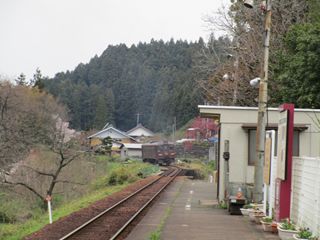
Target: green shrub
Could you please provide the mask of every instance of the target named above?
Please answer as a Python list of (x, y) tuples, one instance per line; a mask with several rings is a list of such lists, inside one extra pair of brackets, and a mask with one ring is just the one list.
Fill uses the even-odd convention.
[(227, 203), (223, 202), (225, 201), (220, 201), (218, 208), (223, 209), (227, 209), (228, 208)]
[(250, 204), (247, 204), (242, 207), (245, 209), (252, 209), (254, 207)]
[(0, 211), (0, 224), (3, 223), (11, 223), (15, 222), (15, 217), (13, 216), (9, 217), (11, 216), (8, 216), (6, 212), (4, 212)]
[(139, 167), (139, 169), (137, 173), (137, 176), (141, 178), (144, 178), (151, 175), (151, 174), (159, 171), (159, 166), (155, 165), (146, 164), (141, 167)]
[(280, 228), (286, 230), (296, 230), (296, 225), (292, 223), (289, 219), (286, 219), (280, 224)]
[(98, 155), (95, 157), (98, 162), (101, 161), (107, 161), (111, 158), (105, 155)]
[(307, 228), (302, 228), (298, 233), (298, 237), (302, 239), (311, 239), (312, 235), (312, 232)]
[(216, 169), (215, 166), (215, 161), (209, 161), (207, 165), (208, 165), (208, 169), (212, 171), (214, 171)]
[(29, 204), (23, 200), (16, 199), (12, 199), (13, 196), (10, 196), (10, 198), (7, 196), (0, 199), (0, 224), (3, 223), (14, 223), (24, 221), (27, 219), (31, 218), (33, 215), (33, 210), (29, 208), (29, 206), (25, 207)]
[(156, 231), (151, 233), (150, 238), (149, 236), (149, 240), (160, 240), (160, 236), (161, 234), (159, 230)]
[(140, 178), (144, 178), (150, 175), (155, 172), (160, 171), (158, 166), (142, 163), (139, 161), (134, 160), (130, 160), (122, 163), (120, 162), (108, 162), (108, 164), (104, 166), (105, 172), (104, 176), (96, 180), (93, 184), (93, 189), (99, 189), (109, 185), (110, 186), (114, 186), (118, 184), (129, 183), (136, 181)]
[(273, 219), (270, 217), (263, 217), (262, 220), (263, 222), (268, 223), (272, 223)]
[(116, 185), (117, 183), (117, 175), (114, 173), (113, 172), (109, 178), (108, 183), (110, 185)]
[(111, 173), (108, 180), (108, 184), (111, 185), (123, 184), (126, 182), (132, 182), (136, 180), (137, 180), (136, 174), (134, 174), (132, 173), (130, 168), (120, 167), (111, 172)]

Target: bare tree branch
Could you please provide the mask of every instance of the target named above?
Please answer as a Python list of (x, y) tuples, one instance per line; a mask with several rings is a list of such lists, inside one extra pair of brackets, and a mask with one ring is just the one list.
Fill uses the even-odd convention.
[[(198, 62), (200, 71), (206, 71), (207, 75), (198, 79), (199, 84), (203, 90), (207, 100), (217, 103), (243, 105), (249, 106), (256, 105), (254, 98), (257, 94), (248, 84), (249, 80), (260, 75), (262, 68), (263, 41), (262, 41), (264, 30), (264, 12), (255, 8), (250, 10), (244, 7), (242, 1), (233, 1), (229, 8), (223, 7), (212, 16), (207, 16), (204, 20), (207, 24), (209, 29), (213, 32), (218, 30), (228, 34), (231, 40), (231, 44), (232, 48), (227, 51), (237, 58), (222, 61), (217, 57), (215, 51), (201, 51), (202, 60)], [(292, 24), (303, 22), (307, 20), (308, 5), (306, 0), (283, 0), (274, 2), (272, 8), (273, 13), (272, 18), (272, 36), (270, 48), (273, 48), (270, 52), (274, 55), (278, 50), (283, 48), (283, 39)], [(275, 84), (272, 80), (273, 77), (272, 66), (276, 65), (277, 58), (271, 55), (270, 60), (271, 64), (269, 69), (270, 87), (276, 89)], [(225, 82), (222, 77), (226, 73), (237, 77), (229, 82)], [(230, 93), (230, 88), (237, 89), (238, 94), (234, 94)], [(230, 102), (230, 94), (237, 98)], [(237, 62), (237, 67), (232, 65)]]
[(3, 182), (5, 184), (14, 185), (18, 186), (19, 185), (24, 187), (33, 193), (39, 198), (43, 201), (45, 198), (32, 187), (27, 184), (23, 182), (13, 182), (9, 181), (5, 178)]
[(45, 172), (39, 170), (26, 165), (21, 165), (21, 167), (27, 168), (37, 173), (37, 174), (47, 176), (54, 177), (54, 174)]
[(78, 157), (82, 154), (78, 153), (76, 154), (75, 155), (70, 157), (61, 165), (63, 169), (64, 166), (65, 167)]
[(58, 180), (54, 182), (59, 183), (65, 183), (79, 185), (88, 185), (86, 183), (72, 182), (74, 181), (64, 180)]

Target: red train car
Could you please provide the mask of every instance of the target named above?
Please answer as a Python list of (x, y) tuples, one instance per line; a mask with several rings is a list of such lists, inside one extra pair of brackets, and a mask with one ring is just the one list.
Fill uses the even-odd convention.
[(158, 143), (143, 144), (142, 147), (142, 154), (143, 162), (148, 162), (154, 164), (165, 165), (169, 165), (175, 161), (176, 154), (175, 145), (170, 143), (166, 143), (156, 142)]

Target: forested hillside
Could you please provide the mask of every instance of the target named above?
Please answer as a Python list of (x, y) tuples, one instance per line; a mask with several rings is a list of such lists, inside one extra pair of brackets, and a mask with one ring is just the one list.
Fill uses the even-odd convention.
[[(201, 51), (207, 47), (201, 37), (198, 42), (176, 41), (172, 40), (168, 42), (151, 40), (151, 43), (141, 43), (128, 47), (123, 44), (115, 46), (110, 46), (99, 56), (92, 58), (88, 64), (79, 64), (72, 72), (58, 73), (53, 79), (45, 80), (45, 86), (48, 91), (59, 98), (71, 110), (71, 124), (73, 128), (85, 130), (92, 129), (101, 129), (108, 121), (124, 131), (136, 126), (136, 114), (140, 113), (140, 122), (155, 131), (169, 131), (175, 119), (178, 127), (197, 115), (197, 104), (203, 104), (203, 99), (197, 81), (205, 72), (199, 72), (197, 66)], [(229, 42), (222, 39), (211, 41), (218, 42), (222, 45)]]
[[(176, 41), (172, 40), (168, 42), (151, 40), (151, 43), (141, 43), (129, 47), (123, 44), (108, 47), (100, 56), (96, 56), (87, 64), (79, 64), (72, 72), (58, 73), (53, 79), (45, 80), (45, 88), (69, 108), (72, 127), (80, 130), (101, 129), (108, 121), (124, 131), (136, 126), (136, 115), (140, 114), (140, 122), (155, 131), (169, 132), (175, 120), (178, 128), (197, 115), (197, 105), (206, 102), (213, 104), (245, 106), (257, 106), (258, 91), (252, 88), (248, 83), (250, 79), (260, 76), (263, 56), (263, 14), (251, 11), (243, 7), (241, 2), (233, 2), (227, 12), (220, 12), (218, 17), (208, 17), (207, 22), (213, 29), (218, 28), (223, 29), (230, 38), (211, 38), (205, 43), (201, 38), (196, 42)], [(315, 0), (285, 0), (275, 2), (273, 6), (272, 27), (269, 64), (269, 106), (277, 106), (284, 102), (292, 102), (298, 107), (319, 108), (319, 37), (319, 2)]]

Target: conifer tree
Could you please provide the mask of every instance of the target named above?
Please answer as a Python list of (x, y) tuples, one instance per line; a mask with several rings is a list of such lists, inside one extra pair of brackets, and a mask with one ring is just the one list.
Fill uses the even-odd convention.
[(26, 78), (25, 74), (23, 73), (21, 73), (15, 81), (17, 85), (24, 86), (26, 86), (27, 85)]

